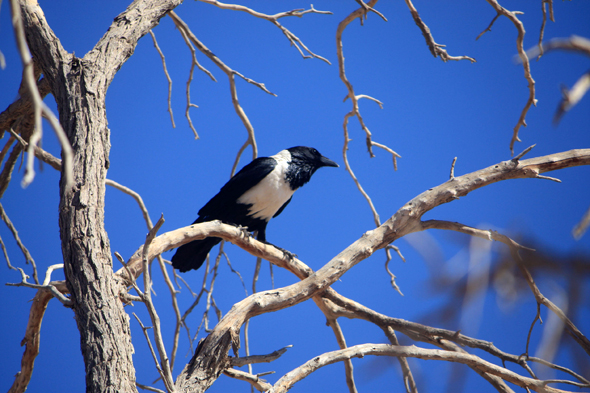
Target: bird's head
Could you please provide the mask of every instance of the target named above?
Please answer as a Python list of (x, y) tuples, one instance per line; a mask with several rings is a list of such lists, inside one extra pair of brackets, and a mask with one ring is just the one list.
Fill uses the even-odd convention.
[(312, 167), (314, 171), (321, 167), (327, 166), (334, 167), (339, 167), (339, 165), (333, 161), (323, 156), (314, 148), (302, 146), (298, 146), (287, 149), (290, 152), (292, 161), (300, 163)]
[(286, 174), (286, 179), (289, 183), (292, 189), (295, 190), (302, 186), (309, 181), (317, 169), (325, 166), (338, 167), (338, 164), (331, 160), (321, 155), (316, 149), (302, 146), (298, 146), (287, 149), (291, 156), (289, 167)]

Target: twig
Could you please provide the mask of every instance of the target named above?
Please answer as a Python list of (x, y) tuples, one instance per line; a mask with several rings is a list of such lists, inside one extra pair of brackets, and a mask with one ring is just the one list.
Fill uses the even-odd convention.
[(489, 31), (491, 32), (491, 28), (495, 22), (501, 15), (501, 13), (497, 13), (490, 23), (487, 28), (480, 33), (476, 38), (476, 40), (480, 40), (478, 39), (484, 34)]
[(525, 31), (523, 23), (515, 16), (521, 12), (513, 12), (509, 11), (503, 7), (495, 0), (486, 0), (494, 9), (497, 13), (507, 17), (514, 25), (518, 33), (516, 41), (519, 58), (523, 65), (525, 78), (528, 82), (529, 96), (516, 125), (513, 130), (513, 135), (510, 144), (510, 150), (513, 155), (514, 153), (514, 144), (521, 141), (519, 137), (519, 130), (521, 126), (526, 127), (526, 115), (531, 106), (536, 105), (537, 101), (535, 97), (535, 82), (531, 74), (530, 67), (530, 63), (523, 46)]
[(406, 357), (411, 357), (429, 360), (441, 360), (460, 363), (474, 366), (487, 373), (498, 376), (516, 385), (537, 391), (555, 393), (563, 391), (547, 386), (548, 382), (522, 376), (504, 368), (493, 364), (473, 355), (460, 352), (421, 348), (414, 346), (399, 346), (384, 344), (362, 344), (340, 350), (325, 353), (315, 357), (301, 366), (284, 375), (273, 387), (269, 392), (273, 393), (286, 392), (296, 383), (321, 367), (355, 357), (363, 357), (368, 355)]
[(230, 363), (232, 367), (243, 367), (244, 365), (258, 363), (269, 363), (276, 360), (284, 354), (288, 349), (293, 347), (293, 345), (288, 345), (284, 347), (269, 354), (265, 355), (254, 355), (243, 357), (234, 357), (230, 358)]
[(25, 174), (21, 183), (23, 187), (28, 186), (33, 180), (35, 175), (33, 147), (37, 145), (41, 138), (42, 134), (42, 129), (41, 116), (44, 115), (49, 121), (56, 134), (58, 140), (61, 146), (65, 164), (64, 176), (66, 189), (70, 188), (73, 184), (73, 152), (68, 139), (58, 120), (50, 109), (43, 101), (39, 92), (34, 75), (33, 64), (33, 60), (26, 42), (20, 7), (17, 0), (10, 0), (11, 5), (12, 19), (19, 52), (23, 66), (23, 79), (26, 83), (27, 91), (30, 96), (33, 103), (34, 111), (34, 120), (35, 126), (34, 131), (30, 138), (29, 143), (27, 164)]
[(563, 311), (543, 295), (536, 285), (532, 276), (526, 267), (522, 262), (522, 260), (515, 247), (510, 247), (511, 253), (513, 258), (517, 263), (538, 304), (542, 304), (558, 316), (564, 323), (567, 329), (568, 334), (584, 349), (586, 353), (590, 355), (590, 341), (573, 323), (563, 312)]
[(588, 73), (583, 74), (569, 91), (568, 91), (566, 87), (562, 87), (562, 99), (558, 106), (553, 120), (553, 124), (557, 125), (565, 113), (567, 112), (580, 101), (590, 88), (590, 71), (586, 72)]
[[(417, 386), (407, 360), (405, 357), (397, 357), (400, 364), (402, 371), (407, 393), (418, 393)], [(389, 340), (392, 345), (399, 345), (399, 342), (395, 333), (394, 329), (387, 327), (384, 331)]]
[(533, 149), (536, 145), (537, 144), (534, 144), (525, 149), (523, 151), (513, 158), (512, 159), (513, 162), (516, 163), (525, 155)]
[(554, 18), (553, 9), (553, 0), (542, 0), (542, 7), (543, 17), (538, 42), (539, 54), (537, 58), (537, 62), (543, 54), (543, 49), (542, 44), (547, 17), (546, 4), (549, 4), (549, 8), (550, 18), (552, 22), (555, 22)]
[(247, 78), (238, 72), (230, 68), (209, 50), (204, 44), (200, 42), (187, 25), (174, 11), (170, 11), (168, 14), (172, 19), (179, 30), (183, 30), (186, 35), (194, 45), (224, 72), (228, 76), (232, 100), (235, 110), (247, 130), (249, 138), (248, 142), (252, 146), (253, 152), (253, 157), (257, 158), (257, 147), (254, 133), (254, 129), (243, 109), (239, 103), (237, 93), (237, 89), (235, 83), (235, 75), (239, 76), (247, 82), (252, 84), (258, 87), (267, 93), (276, 96), (276, 95), (268, 90), (263, 83), (259, 83)]
[[(586, 38), (573, 35), (567, 39), (557, 38), (549, 41), (541, 46), (538, 46), (527, 51), (526, 53), (527, 59), (539, 55), (542, 53), (547, 53), (554, 50), (560, 50), (576, 52), (590, 57), (590, 40)], [(577, 104), (590, 88), (590, 70), (582, 75), (569, 92), (566, 87), (562, 87), (562, 93), (563, 97), (559, 105), (553, 120), (554, 125), (557, 125), (562, 116), (574, 106)]]
[(184, 29), (179, 29), (179, 31), (191, 53), (192, 58), (191, 67), (189, 72), (189, 76), (187, 80), (186, 87), (186, 99), (187, 103), (185, 111), (185, 117), (187, 118), (189, 125), (195, 136), (195, 139), (199, 139), (199, 136), (194, 126), (190, 117), (189, 111), (191, 107), (198, 108), (196, 104), (191, 103), (190, 94), (190, 88), (192, 81), (194, 73), (194, 67), (196, 66), (202, 71), (208, 75), (214, 82), (217, 82), (215, 78), (210, 71), (203, 67), (198, 61), (196, 55), (196, 51)]
[[(68, 298), (62, 293), (53, 285), (51, 283), (42, 285), (34, 284), (27, 282), (28, 275), (26, 275), (23, 269), (17, 268), (21, 275), (22, 279), (20, 283), (6, 283), (7, 286), (21, 286), (43, 290), (47, 290), (62, 303), (65, 307), (71, 307), (73, 304), (72, 300)], [(49, 276), (52, 271), (48, 271)]]
[(427, 25), (421, 19), (418, 12), (410, 0), (405, 0), (406, 4), (411, 12), (414, 21), (421, 31), (426, 41), (426, 43), (429, 48), (431, 53), (435, 58), (439, 56), (444, 63), (450, 60), (456, 61), (463, 60), (468, 60), (472, 63), (476, 62), (475, 59), (468, 56), (450, 56), (445, 49), (442, 48), (446, 45), (437, 44), (434, 39)]
[(262, 374), (256, 375), (251, 374), (243, 371), (229, 368), (229, 369), (222, 370), (224, 374), (232, 378), (242, 380), (250, 383), (253, 387), (261, 392), (266, 392), (273, 387), (265, 380), (258, 377)]
[(27, 325), (25, 335), (20, 344), (25, 347), (21, 362), (21, 369), (16, 375), (12, 386), (9, 391), (10, 393), (25, 392), (30, 381), (32, 374), (35, 360), (39, 352), (41, 324), (49, 301), (53, 298), (53, 294), (45, 289), (38, 289), (36, 294), (32, 301)]
[(29, 251), (24, 245), (21, 240), (16, 229), (7, 215), (4, 209), (2, 204), (0, 202), (0, 216), (7, 226), (11, 232), (17, 244), (25, 257), (26, 263), (30, 262), (33, 269), (33, 278), (36, 284), (39, 284), (39, 280), (38, 277), (36, 264)]
[(136, 381), (136, 386), (140, 388), (141, 389), (153, 392), (160, 393), (167, 393), (164, 391), (151, 386), (141, 384), (137, 382)]
[[(327, 324), (331, 327), (333, 331), (340, 349), (346, 349), (347, 347), (345, 338), (341, 328), (336, 318), (331, 317), (327, 319)], [(350, 393), (358, 393), (354, 379), (353, 366), (351, 359), (344, 360), (345, 372), (345, 377), (348, 388)]]
[(455, 165), (457, 160), (457, 156), (456, 158), (455, 156), (452, 162), (450, 173), (450, 178), (449, 180), (453, 181), (455, 177), (454, 174)]
[(579, 240), (584, 234), (590, 225), (590, 207), (583, 216), (579, 223), (573, 228), (572, 233), (573, 237), (577, 240)]
[(136, 319), (140, 326), (143, 332), (147, 342), (151, 354), (156, 365), (156, 367), (160, 375), (162, 375), (163, 371), (160, 365), (159, 361), (152, 344), (149, 335), (147, 331), (153, 327), (145, 327), (139, 317), (134, 313), (131, 314), (136, 318)]
[[(361, 126), (366, 135), (367, 148), (371, 157), (374, 157), (371, 147), (376, 146), (385, 150), (391, 153), (393, 157), (394, 169), (397, 169), (396, 157), (400, 157), (396, 152), (384, 145), (372, 141), (372, 135), (368, 128), (365, 124), (359, 109), (358, 100), (362, 98), (367, 98), (377, 103), (382, 108), (381, 101), (366, 95), (356, 95), (352, 85), (348, 79), (345, 72), (342, 35), (345, 29), (351, 22), (357, 18), (361, 18), (366, 14), (367, 10), (376, 4), (377, 0), (371, 0), (368, 4), (363, 2), (361, 7), (350, 14), (342, 21), (338, 25), (336, 36), (338, 65), (340, 78), (347, 88), (348, 93), (344, 100), (351, 99), (353, 109), (344, 116), (343, 128), (344, 134), (344, 141), (342, 153), (345, 167), (358, 189), (369, 205), (376, 226), (381, 225), (380, 219), (370, 197), (360, 184), (351, 167), (347, 157), (348, 145), (351, 140), (349, 136), (348, 127), (349, 119), (354, 116), (358, 119)], [(394, 283), (394, 277), (392, 274), (392, 283)], [(388, 254), (388, 262), (390, 257)]]
[(171, 103), (172, 93), (172, 80), (169, 74), (167, 69), (165, 57), (157, 42), (155, 35), (151, 29), (150, 34), (153, 41), (154, 46), (159, 54), (161, 58), (162, 63), (164, 72), (168, 82), (168, 110), (171, 119), (172, 127), (175, 128), (175, 124), (174, 119)]
[[(310, 13), (323, 14), (333, 14), (329, 11), (321, 11), (314, 9), (313, 4), (309, 10), (297, 9), (290, 11), (278, 13), (274, 15), (269, 15), (258, 12), (244, 6), (235, 4), (227, 4), (214, 0), (200, 0), (200, 1), (220, 7), (218, 8), (238, 11), (242, 11), (259, 18), (269, 21), (279, 28), (288, 39), (293, 47), (294, 45), (304, 59), (311, 58), (316, 58), (322, 60), (327, 63), (331, 64), (327, 59), (314, 53), (296, 36), (278, 22), (278, 19), (285, 17), (292, 16), (301, 17), (306, 14)], [(309, 54), (307, 55), (303, 54), (303, 50)]]
[[(151, 290), (152, 282), (150, 272), (148, 268), (149, 262), (148, 254), (150, 246), (158, 231), (164, 222), (163, 214), (154, 227), (149, 231), (144, 245), (142, 249), (141, 256), (143, 268), (143, 278), (144, 288), (143, 295), (140, 295), (143, 299), (153, 324), (155, 342), (159, 354), (160, 360), (159, 365), (152, 348), (152, 353), (156, 361), (156, 365), (166, 387), (169, 392), (175, 392), (174, 381), (172, 376), (170, 363), (164, 346), (159, 317), (156, 311), (151, 298)], [(144, 333), (147, 338), (147, 333), (144, 328)], [(139, 318), (136, 317), (140, 323)]]

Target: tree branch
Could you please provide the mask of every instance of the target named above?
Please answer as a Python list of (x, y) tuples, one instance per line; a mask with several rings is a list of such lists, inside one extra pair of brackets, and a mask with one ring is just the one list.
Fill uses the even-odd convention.
[(411, 357), (429, 360), (440, 360), (460, 363), (472, 366), (487, 373), (498, 376), (505, 380), (521, 387), (540, 392), (553, 393), (561, 393), (565, 391), (547, 386), (550, 381), (545, 381), (521, 376), (503, 367), (495, 365), (476, 356), (460, 352), (456, 352), (433, 349), (427, 349), (414, 346), (397, 346), (385, 344), (362, 344), (340, 350), (325, 353), (315, 357), (301, 366), (286, 374), (273, 386), (269, 393), (279, 393), (288, 391), (294, 384), (320, 368), (333, 363), (356, 357), (363, 357), (369, 355), (382, 356)]
[(518, 34), (516, 41), (519, 58), (523, 65), (525, 78), (528, 83), (529, 93), (529, 97), (521, 113), (519, 120), (513, 130), (513, 135), (510, 144), (511, 153), (514, 154), (514, 144), (521, 141), (518, 134), (521, 126), (526, 126), (526, 115), (531, 106), (536, 104), (537, 101), (535, 97), (535, 82), (531, 74), (529, 61), (523, 46), (525, 31), (524, 26), (521, 21), (517, 18), (516, 14), (521, 13), (516, 11), (513, 12), (509, 11), (503, 7), (495, 0), (486, 0), (494, 9), (498, 15), (506, 16), (514, 25)]

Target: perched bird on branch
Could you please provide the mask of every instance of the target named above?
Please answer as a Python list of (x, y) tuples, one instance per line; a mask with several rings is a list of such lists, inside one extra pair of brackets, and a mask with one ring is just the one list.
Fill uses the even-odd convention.
[[(219, 192), (204, 206), (198, 212), (199, 216), (193, 224), (217, 220), (230, 224), (246, 227), (251, 232), (257, 232), (257, 239), (266, 243), (266, 227), (270, 219), (279, 215), (289, 203), (295, 191), (309, 181), (317, 169), (324, 166), (339, 167), (336, 163), (320, 154), (316, 149), (302, 146), (297, 146), (282, 151), (271, 157), (259, 157), (244, 167), (223, 186)], [(178, 248), (172, 259), (172, 266), (182, 272), (194, 269), (198, 269), (203, 263), (212, 247), (220, 242), (221, 238), (210, 237), (190, 242)]]

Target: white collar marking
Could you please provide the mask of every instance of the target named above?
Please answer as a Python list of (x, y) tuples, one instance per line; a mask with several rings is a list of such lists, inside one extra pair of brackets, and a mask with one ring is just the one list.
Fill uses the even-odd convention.
[(253, 217), (267, 221), (269, 221), (285, 202), (287, 202), (294, 192), (291, 188), (288, 182), (285, 181), (285, 176), (291, 161), (291, 155), (288, 150), (284, 150), (271, 157), (276, 160), (277, 164), (273, 170), (255, 186), (242, 195), (237, 201), (239, 203), (252, 205), (249, 210), (249, 214)]

